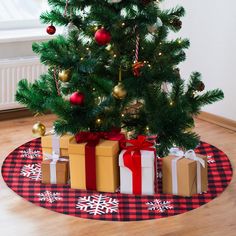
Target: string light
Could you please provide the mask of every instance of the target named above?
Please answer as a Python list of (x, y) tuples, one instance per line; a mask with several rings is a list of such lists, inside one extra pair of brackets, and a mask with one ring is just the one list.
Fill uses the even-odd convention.
[(158, 55), (161, 56), (162, 56), (162, 53), (160, 51)]
[(99, 125), (103, 122), (102, 121), (99, 117), (96, 121), (96, 124)]
[(124, 117), (125, 117), (125, 114), (122, 113), (121, 116)]
[(106, 46), (106, 50), (109, 51), (111, 50), (111, 44), (109, 44)]
[(178, 43), (181, 44), (182, 42), (182, 40), (178, 40)]

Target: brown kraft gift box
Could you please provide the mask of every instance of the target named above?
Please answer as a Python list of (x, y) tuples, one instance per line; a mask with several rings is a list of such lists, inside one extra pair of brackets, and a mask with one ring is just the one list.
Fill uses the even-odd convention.
[[(68, 152), (68, 148), (70, 140), (73, 138), (73, 135), (65, 134), (60, 137), (60, 151), (59, 156), (67, 157), (69, 156)], [(47, 136), (43, 136), (41, 139), (42, 150), (43, 154), (47, 153), (48, 154), (52, 154), (52, 143), (53, 135), (45, 135)], [(47, 158), (44, 154), (43, 157), (44, 161)]]
[[(197, 161), (189, 159), (183, 157), (183, 158), (177, 161), (177, 174), (178, 192), (177, 196), (182, 196), (189, 197), (195, 194), (197, 194)], [(162, 176), (163, 174), (162, 182), (162, 187), (163, 193), (168, 194), (173, 194), (172, 177), (172, 160), (177, 157), (176, 156), (170, 155), (162, 159)], [(205, 164), (205, 168), (201, 166), (201, 191), (203, 192), (207, 191), (208, 187), (208, 175), (207, 158), (208, 157), (197, 154), (197, 157), (201, 158), (204, 160)]]
[[(56, 164), (56, 182), (55, 184), (63, 184), (63, 185), (68, 183), (69, 177), (69, 162), (67, 161), (62, 161), (58, 160)], [(54, 183), (51, 183), (50, 170), (50, 162), (51, 164), (52, 160), (44, 160), (41, 165), (42, 175), (42, 183), (45, 184), (52, 184)]]
[[(115, 192), (119, 186), (119, 170), (118, 163), (119, 141), (101, 140), (96, 147), (96, 158), (95, 156), (96, 164), (96, 185), (97, 191), (106, 192)], [(85, 147), (86, 143), (77, 144), (75, 139), (70, 141), (69, 148), (70, 177), (71, 179), (71, 188), (86, 190), (86, 178), (85, 155)]]

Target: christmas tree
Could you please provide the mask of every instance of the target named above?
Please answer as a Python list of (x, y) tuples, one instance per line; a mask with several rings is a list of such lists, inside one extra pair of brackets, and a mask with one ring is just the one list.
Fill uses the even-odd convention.
[(80, 131), (89, 131), (94, 132), (109, 131), (117, 127), (125, 130), (134, 137), (140, 134), (149, 135), (153, 134), (157, 135), (158, 153), (163, 155), (173, 144), (188, 149), (195, 148), (199, 141), (199, 136), (192, 131), (194, 124), (193, 117), (199, 113), (202, 106), (221, 100), (224, 96), (222, 91), (218, 89), (204, 92), (205, 86), (201, 79), (200, 73), (194, 71), (186, 84), (181, 77), (179, 71), (178, 64), (186, 59), (184, 50), (190, 46), (188, 39), (178, 38), (174, 40), (168, 40), (167, 36), (170, 31), (178, 32), (182, 26), (181, 18), (185, 13), (184, 8), (179, 6), (168, 10), (161, 10), (160, 1), (142, 0), (48, 0), (51, 10), (41, 14), (42, 22), (49, 25), (46, 31), (50, 34), (54, 34), (56, 29), (54, 25), (65, 27), (64, 33), (46, 42), (33, 43), (33, 51), (40, 55), (42, 63), (48, 66), (48, 73), (43, 75), (35, 82), (31, 84), (24, 80), (20, 81), (15, 99), (36, 113), (44, 113), (48, 110), (57, 115), (58, 119), (54, 123), (55, 129), (58, 134), (69, 132), (75, 134)]

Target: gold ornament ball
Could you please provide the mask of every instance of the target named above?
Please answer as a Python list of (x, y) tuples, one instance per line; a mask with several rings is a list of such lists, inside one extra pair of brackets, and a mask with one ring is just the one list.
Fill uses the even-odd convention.
[(124, 87), (124, 85), (120, 82), (119, 81), (118, 85), (117, 85), (113, 88), (113, 92), (112, 93), (113, 97), (117, 98), (115, 99), (119, 99), (121, 100), (125, 98), (127, 94), (127, 92)]
[(69, 69), (65, 70), (63, 70), (59, 72), (59, 80), (63, 82), (69, 82), (71, 78), (71, 70)]
[(37, 123), (33, 125), (32, 130), (33, 135), (36, 136), (40, 136), (40, 137), (45, 135), (46, 131), (46, 129), (45, 125), (40, 122), (37, 122)]

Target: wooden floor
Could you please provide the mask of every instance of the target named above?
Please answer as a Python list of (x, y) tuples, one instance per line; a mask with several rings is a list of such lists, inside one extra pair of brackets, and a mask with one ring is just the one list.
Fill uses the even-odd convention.
[[(200, 236), (222, 235), (227, 236), (236, 236), (236, 178), (235, 174), (230, 185), (222, 195), (211, 202), (197, 209), (184, 214), (159, 220), (153, 220), (137, 222), (126, 222), (126, 223), (98, 221), (82, 219), (56, 213), (36, 206), (26, 201), (18, 196), (7, 187), (3, 181), (2, 177), (0, 177), (0, 236), (66, 236), (91, 235), (100, 236), (113, 235), (122, 236), (129, 235), (156, 236), (160, 235), (167, 236), (191, 236), (195, 235)], [(32, 123), (36, 122), (36, 118), (25, 118), (23, 119), (0, 122), (0, 129), (1, 133), (0, 140), (0, 166), (8, 153), (23, 143), (32, 139), (31, 134)], [(231, 131), (203, 121), (197, 120), (196, 130), (201, 136), (203, 141), (211, 143), (224, 151), (229, 157), (235, 170), (236, 162), (236, 132)], [(51, 128), (52, 116), (45, 116), (41, 121)]]

